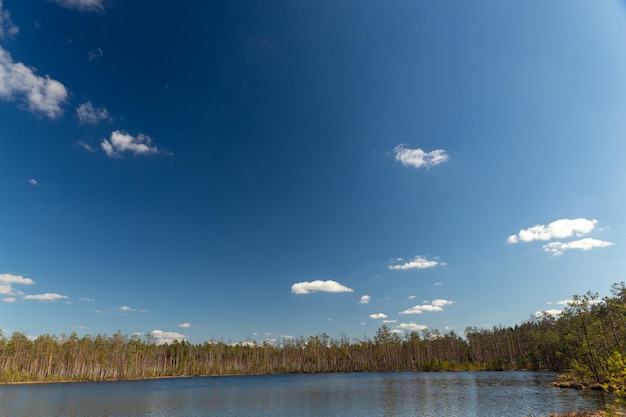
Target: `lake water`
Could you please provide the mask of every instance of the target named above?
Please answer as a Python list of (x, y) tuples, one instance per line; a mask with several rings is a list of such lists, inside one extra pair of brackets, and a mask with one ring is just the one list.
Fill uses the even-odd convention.
[(187, 417), (210, 416), (325, 417), (336, 416), (383, 417), (398, 416), (435, 417), (439, 416), (512, 417), (548, 415), (548, 413), (599, 409), (603, 407), (605, 393), (554, 388), (548, 385), (555, 377), (554, 373), (510, 372), (414, 373), (409, 372), (393, 373), (301, 374), (188, 378), (92, 383), (46, 384), (0, 386), (0, 415), (8, 417), (26, 416), (31, 417), (55, 416), (60, 417)]

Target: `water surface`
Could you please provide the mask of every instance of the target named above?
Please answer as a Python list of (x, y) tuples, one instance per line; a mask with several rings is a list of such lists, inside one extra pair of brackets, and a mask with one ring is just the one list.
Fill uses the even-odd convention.
[(559, 412), (601, 409), (604, 403), (603, 393), (550, 387), (548, 383), (555, 379), (554, 373), (518, 372), (486, 372), (430, 373), (399, 372), (391, 373), (302, 374), (187, 378), (91, 383), (45, 384), (0, 386), (0, 415), (8, 417), (26, 416), (31, 417), (53, 416), (64, 417), (192, 417), (205, 416), (330, 417), (334, 416), (385, 417), (396, 416), (443, 417), (458, 416), (477, 417), (536, 416)]

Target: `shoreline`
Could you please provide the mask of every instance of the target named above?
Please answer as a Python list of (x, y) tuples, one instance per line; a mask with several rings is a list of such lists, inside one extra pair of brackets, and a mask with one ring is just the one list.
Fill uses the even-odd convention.
[(163, 379), (194, 378), (225, 377), (242, 376), (277, 375), (304, 374), (334, 374), (357, 373), (375, 373), (398, 372), (430, 373), (437, 372), (450, 372), (454, 373), (461, 372), (475, 372), (479, 373), (486, 372), (554, 372), (549, 370), (543, 371), (522, 370), (500, 371), (478, 370), (467, 371), (469, 370), (453, 371), (423, 371), (401, 370), (399, 371), (369, 371), (327, 372), (298, 372), (276, 373), (257, 373), (235, 374), (222, 374), (200, 375), (181, 375), (161, 376), (133, 378), (99, 379), (67, 380), (40, 380), (18, 381), (0, 381), (0, 386), (7, 385), (63, 384), (70, 383), (89, 383), (112, 382), (137, 381), (143, 381)]

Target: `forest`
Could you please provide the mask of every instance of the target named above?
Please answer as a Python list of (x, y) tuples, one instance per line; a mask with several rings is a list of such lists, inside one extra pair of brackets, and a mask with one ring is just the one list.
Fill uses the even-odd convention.
[(286, 373), (405, 371), (527, 370), (545, 370), (568, 371), (571, 378), (581, 383), (613, 381), (615, 364), (626, 351), (626, 286), (623, 282), (613, 284), (610, 296), (602, 298), (591, 292), (574, 296), (561, 315), (553, 316), (547, 314), (534, 317), (514, 326), (497, 326), (489, 329), (470, 327), (461, 336), (453, 331), (442, 333), (435, 330), (398, 334), (383, 325), (372, 339), (349, 339), (343, 336), (332, 338), (326, 334), (282, 340), (279, 344), (249, 342), (232, 344), (219, 341), (208, 341), (201, 344), (192, 344), (183, 340), (159, 345), (150, 334), (143, 336), (125, 336), (119, 331), (111, 336), (41, 335), (34, 340), (17, 331), (8, 337), (0, 333), (0, 383), (74, 381), (95, 381), (165, 377)]

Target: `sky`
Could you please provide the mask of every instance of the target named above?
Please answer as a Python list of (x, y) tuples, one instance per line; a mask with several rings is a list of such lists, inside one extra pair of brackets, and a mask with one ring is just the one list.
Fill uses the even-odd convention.
[(6, 337), (17, 331), (33, 337), (43, 334), (152, 334), (160, 341), (278, 341), (327, 333), (330, 337), (371, 338), (383, 324), (398, 333), (427, 330), (462, 334), (467, 327), (511, 326), (547, 311), (556, 315), (573, 295), (591, 291), (608, 296), (611, 284), (626, 279), (626, 30), (626, 5), (617, 1), (544, 0), (410, 1), (321, 0), (234, 1), (0, 0), (0, 328)]

